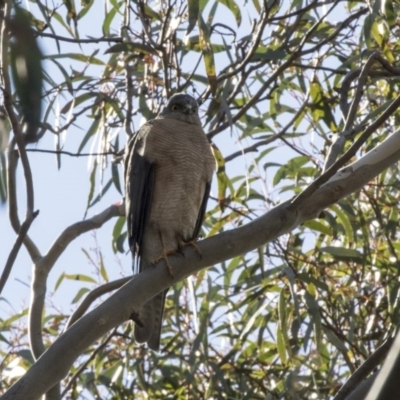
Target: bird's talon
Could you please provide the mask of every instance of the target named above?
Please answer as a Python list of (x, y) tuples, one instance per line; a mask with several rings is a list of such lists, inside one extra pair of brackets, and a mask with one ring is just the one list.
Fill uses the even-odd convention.
[(130, 315), (130, 319), (134, 322), (139, 326), (142, 327), (144, 326), (140, 319), (140, 314), (135, 311)]
[(182, 248), (189, 246), (192, 246), (199, 257), (200, 261), (202, 258), (202, 254), (197, 244), (196, 243), (196, 239), (186, 242), (181, 241), (180, 246)]
[(171, 251), (169, 252), (163, 252), (158, 258), (154, 259), (151, 263), (153, 265), (158, 263), (159, 261), (164, 260), (167, 266), (169, 274), (173, 279), (173, 269), (169, 262), (168, 257), (168, 255), (171, 255), (176, 253), (176, 251)]
[(183, 253), (182, 249), (177, 249), (177, 251), (181, 256), (185, 257), (184, 252)]

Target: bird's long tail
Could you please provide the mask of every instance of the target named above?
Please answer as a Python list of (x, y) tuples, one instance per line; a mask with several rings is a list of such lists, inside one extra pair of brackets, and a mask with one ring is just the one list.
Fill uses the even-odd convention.
[(148, 347), (154, 351), (158, 351), (160, 346), (160, 341), (163, 313), (167, 290), (157, 295), (144, 305), (139, 311), (139, 319), (143, 326), (136, 324), (134, 330), (135, 340), (139, 343), (148, 343)]

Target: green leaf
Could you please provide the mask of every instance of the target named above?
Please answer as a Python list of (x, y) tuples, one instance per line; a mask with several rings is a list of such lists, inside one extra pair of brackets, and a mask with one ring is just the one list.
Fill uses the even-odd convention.
[(332, 230), (330, 226), (323, 223), (318, 220), (313, 219), (313, 220), (304, 221), (303, 226), (315, 231), (317, 231), (325, 235), (329, 236), (333, 236), (333, 234)]
[(135, 54), (133, 53), (158, 55), (157, 51), (150, 46), (145, 44), (139, 43), (127, 42), (123, 42), (125, 43), (118, 43), (114, 45), (107, 49), (106, 54), (109, 53), (120, 53), (125, 52)]
[(226, 202), (226, 193), (228, 185), (228, 177), (225, 170), (225, 160), (221, 152), (213, 142), (212, 146), (212, 150), (217, 164), (217, 170), (218, 192), (218, 200), (221, 210), (225, 210), (224, 209)]
[(237, 4), (234, 0), (218, 0), (218, 2), (226, 6), (234, 15), (238, 26), (240, 26), (242, 20), (241, 13), (240, 9)]
[(114, 163), (113, 162), (111, 166), (112, 176), (112, 180), (114, 184), (114, 185), (120, 194), (122, 195), (122, 191), (120, 183), (119, 175), (119, 171), (118, 166)]
[(277, 334), (276, 332), (277, 338), (277, 350), (280, 358), (283, 365), (286, 365), (287, 363), (287, 355), (286, 350), (284, 337), (280, 324), (277, 324)]
[(64, 274), (61, 274), (55, 285), (54, 291), (56, 291), (60, 285), (65, 279), (75, 281), (79, 281), (92, 283), (96, 283), (96, 281), (91, 277), (87, 275), (79, 274), (68, 274), (62, 273)]
[(328, 246), (320, 249), (321, 252), (330, 254), (339, 259), (350, 260), (348, 259), (358, 262), (362, 262), (364, 257), (363, 256), (359, 251), (342, 247), (336, 247)]
[[(90, 64), (104, 66), (105, 64), (104, 62), (99, 59), (94, 57), (94, 55), (92, 56), (86, 56), (82, 54), (74, 53), (65, 53), (61, 54), (56, 54), (44, 57), (47, 59), (51, 59), (52, 60), (57, 59), (61, 59), (65, 58), (70, 59), (77, 61), (83, 62), (86, 64)], [(99, 51), (97, 50), (94, 52), (96, 53)]]
[(98, 164), (96, 158), (94, 161), (92, 172), (91, 171), (89, 182), (90, 180), (90, 188), (88, 196), (86, 208), (84, 218), (86, 218), (87, 212), (90, 207), (90, 205), (94, 195), (95, 186), (96, 178), (96, 174), (97, 166)]
[(267, 60), (276, 61), (281, 60), (287, 57), (288, 53), (282, 50), (275, 50), (261, 45), (261, 46), (258, 47), (253, 56), (252, 59), (257, 60)]
[[(200, 36), (198, 35), (194, 35), (190, 37), (185, 41), (185, 49), (188, 51), (192, 50), (190, 51), (202, 52), (203, 50), (200, 40)], [(219, 44), (211, 43), (210, 45), (213, 53), (226, 52), (230, 49), (231, 49), (231, 46), (224, 44)]]
[(315, 288), (313, 284), (308, 284), (308, 291), (305, 292), (305, 298), (308, 310), (310, 314), (313, 323), (315, 339), (315, 343), (319, 353), (320, 351), (322, 339), (322, 327), (318, 304), (314, 297), (315, 293)]
[(100, 124), (102, 120), (102, 119), (99, 115), (95, 115), (94, 120), (92, 124), (84, 137), (78, 149), (78, 154), (81, 153), (81, 152), (87, 143), (91, 136), (95, 135), (98, 132)]
[(123, 248), (123, 244), (122, 242), (122, 247), (120, 247), (121, 243), (119, 243), (119, 240), (121, 236), (122, 230), (123, 229), (125, 225), (126, 219), (125, 217), (119, 217), (116, 222), (113, 229), (112, 236), (112, 247), (115, 254), (118, 251), (122, 253), (126, 253), (125, 252)]
[(109, 281), (108, 275), (105, 267), (104, 262), (103, 256), (101, 250), (99, 254), (100, 256), (100, 274), (104, 281), (107, 282)]
[(354, 236), (353, 227), (348, 214), (341, 209), (341, 208), (336, 205), (329, 207), (334, 211), (342, 225), (343, 226), (346, 233), (347, 243), (353, 243), (354, 239)]
[(118, 11), (118, 9), (114, 7), (107, 13), (105, 20), (104, 18), (104, 20), (102, 28), (103, 34), (104, 36), (108, 36), (110, 33), (110, 26), (114, 18)]
[(331, 132), (337, 132), (337, 126), (332, 112), (331, 107), (329, 100), (325, 95), (322, 86), (315, 76), (311, 83), (310, 88), (310, 93), (312, 100), (311, 112), (315, 123), (318, 123), (322, 119), (329, 128)]
[(4, 204), (6, 202), (7, 198), (7, 177), (6, 172), (7, 174), (7, 169), (6, 158), (3, 152), (0, 151), (0, 204)]
[(95, 92), (91, 93), (84, 93), (75, 98), (67, 103), (60, 111), (63, 115), (64, 114), (68, 113), (72, 107), (75, 107), (94, 97), (101, 96), (102, 94), (98, 92)]
[(90, 292), (90, 289), (86, 288), (80, 288), (78, 292), (73, 299), (71, 303), (73, 304), (78, 303), (81, 299), (86, 293)]
[(188, 27), (186, 33), (188, 36), (195, 26), (198, 20), (200, 7), (199, 2), (198, 0), (187, 0), (188, 6), (188, 23), (189, 21)]
[(285, 349), (286, 349), (285, 354), (285, 359), (288, 353), (290, 357), (290, 345), (289, 338), (288, 334), (289, 330), (287, 323), (287, 302), (284, 294), (285, 290), (285, 288), (283, 288), (280, 292), (279, 298), (278, 309), (279, 321), (280, 329)]
[(305, 156), (299, 156), (294, 158), (293, 158), (279, 168), (276, 173), (273, 180), (273, 184), (276, 186), (279, 182), (285, 179), (294, 179), (298, 174), (302, 166), (309, 162), (309, 157)]
[(67, 17), (67, 22), (70, 23), (70, 19), (75, 20), (76, 20), (76, 9), (75, 5), (74, 0), (63, 0), (68, 12)]
[(42, 104), (43, 75), (42, 66), (42, 53), (37, 43), (35, 34), (30, 24), (29, 16), (25, 10), (16, 5), (14, 5), (14, 17), (7, 24), (11, 35), (10, 46), (10, 63), (13, 81), (16, 93), (25, 123), (26, 123), (25, 136), (26, 143), (35, 143), (38, 139), (37, 135), (41, 120)]
[(82, 7), (78, 14), (77, 19), (78, 20), (84, 17), (91, 8), (94, 2), (94, 0), (81, 0), (81, 3)]
[(253, 4), (256, 10), (260, 15), (261, 12), (261, 7), (259, 1), (260, 0), (252, 0), (253, 2)]
[(367, 49), (371, 50), (370, 49), (372, 48), (371, 43), (371, 38), (372, 26), (374, 22), (376, 15), (372, 14), (368, 14), (364, 20), (363, 29), (364, 37)]
[(112, 182), (112, 178), (111, 178), (104, 187), (102, 187), (99, 193), (96, 197), (90, 204), (88, 208), (90, 208), (94, 205), (101, 200), (101, 199), (109, 189), (111, 186)]
[(66, 279), (74, 281), (79, 281), (92, 283), (96, 283), (96, 280), (95, 280), (91, 277), (87, 275), (79, 274), (65, 274), (64, 272), (64, 279)]
[(210, 33), (207, 25), (204, 21), (200, 14), (199, 17), (199, 30), (200, 34), (199, 39), (199, 43), (202, 50), (204, 61), (205, 68), (208, 80), (210, 86), (211, 92), (214, 95), (216, 91), (217, 87), (216, 71), (213, 52), (210, 37)]

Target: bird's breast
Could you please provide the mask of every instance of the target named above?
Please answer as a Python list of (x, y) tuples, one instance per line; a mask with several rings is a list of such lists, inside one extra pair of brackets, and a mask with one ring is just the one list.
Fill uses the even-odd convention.
[(205, 192), (207, 183), (211, 182), (213, 172), (215, 168), (215, 162), (210, 145), (201, 127), (197, 125), (188, 124), (177, 120), (165, 119), (160, 124), (156, 119), (146, 142), (145, 152), (148, 156), (149, 161), (153, 163), (155, 168), (154, 184), (149, 217), (149, 223), (153, 230), (157, 230), (162, 235), (170, 237), (172, 235), (180, 239), (189, 240), (193, 234)]

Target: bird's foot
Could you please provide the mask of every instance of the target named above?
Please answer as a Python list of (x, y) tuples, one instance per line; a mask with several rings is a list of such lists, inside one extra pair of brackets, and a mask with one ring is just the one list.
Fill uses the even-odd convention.
[(193, 240), (187, 242), (181, 241), (179, 244), (179, 246), (181, 249), (188, 246), (192, 246), (197, 254), (198, 254), (200, 260), (201, 258), (202, 260), (202, 254), (197, 244), (196, 243), (197, 239), (193, 239)]
[(175, 250), (171, 251), (167, 251), (163, 250), (162, 254), (158, 257), (150, 262), (152, 263), (150, 264), (157, 264), (159, 261), (164, 260), (167, 266), (170, 275), (173, 279), (173, 269), (170, 263), (169, 264), (168, 256), (171, 255), (176, 254), (177, 251)]
[(131, 315), (130, 318), (133, 322), (135, 322), (138, 326), (142, 327), (144, 326), (140, 319), (140, 317), (139, 313), (138, 313), (134, 311)]

